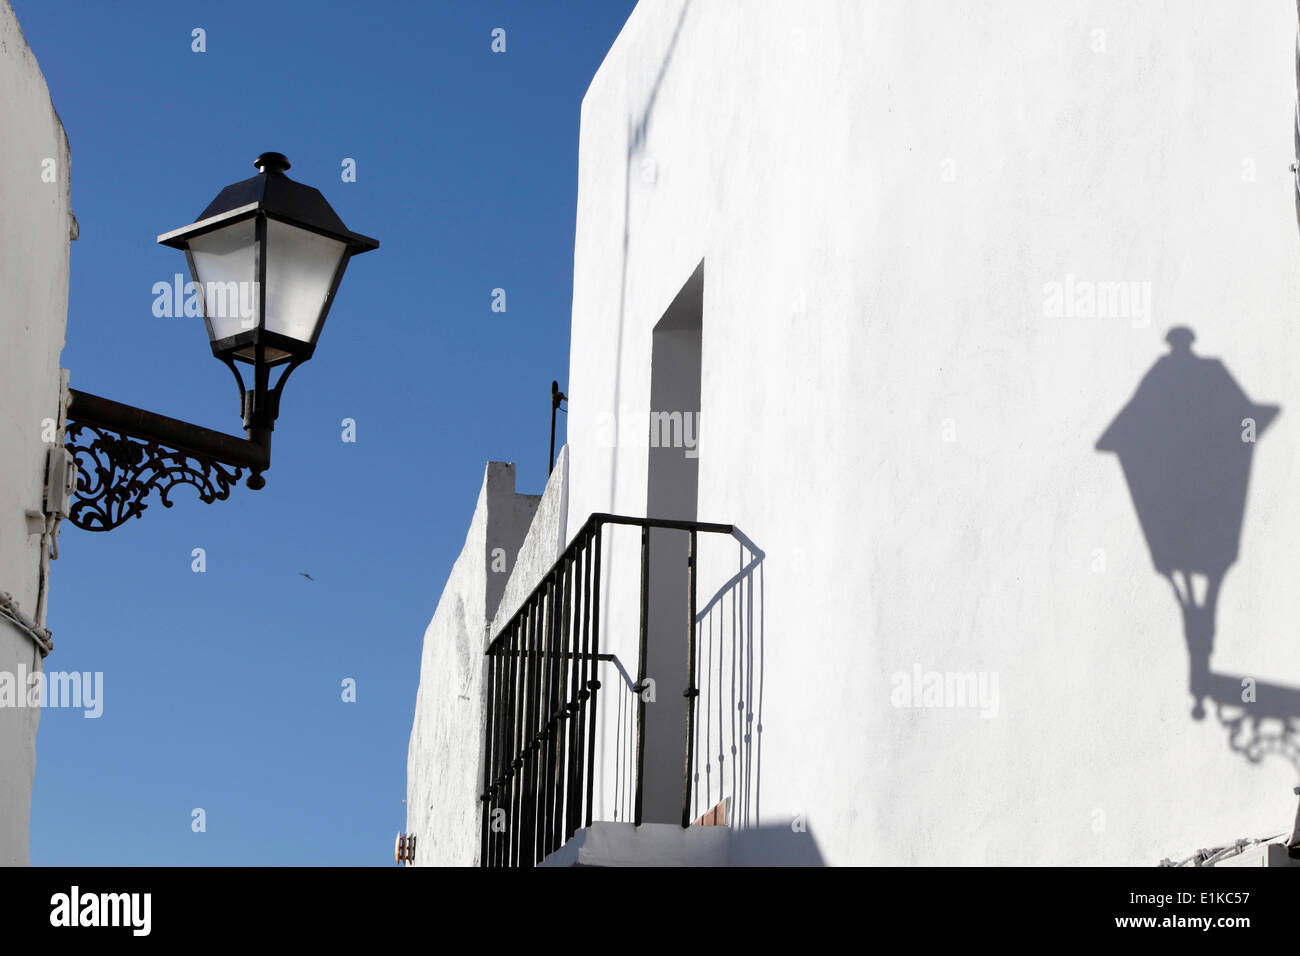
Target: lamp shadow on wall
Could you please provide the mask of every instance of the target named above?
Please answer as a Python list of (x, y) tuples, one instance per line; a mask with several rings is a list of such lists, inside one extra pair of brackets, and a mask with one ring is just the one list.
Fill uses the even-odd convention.
[(1273, 753), (1287, 758), (1300, 776), (1300, 689), (1212, 671), (1210, 663), (1216, 627), (1217, 600), (1225, 575), (1237, 560), (1255, 443), (1270, 426), (1281, 409), (1252, 402), (1221, 361), (1196, 355), (1192, 350), (1194, 332), (1178, 326), (1165, 336), (1170, 348), (1144, 376), (1135, 393), (1099, 439), (1095, 448), (1118, 456), (1155, 569), (1166, 579), (1181, 610), (1189, 667), (1189, 691), (1193, 699), (1192, 717), (1203, 720), (1209, 702), (1221, 724), (1229, 730), (1229, 746), (1254, 763)]

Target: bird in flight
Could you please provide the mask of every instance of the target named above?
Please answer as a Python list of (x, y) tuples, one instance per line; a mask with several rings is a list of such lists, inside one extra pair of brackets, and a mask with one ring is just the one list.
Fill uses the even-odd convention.
[(310, 581), (315, 581), (310, 574), (304, 572), (300, 572), (300, 575)]

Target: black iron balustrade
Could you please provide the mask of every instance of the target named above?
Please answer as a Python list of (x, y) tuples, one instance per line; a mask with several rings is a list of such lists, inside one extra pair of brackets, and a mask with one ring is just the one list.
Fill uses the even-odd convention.
[(689, 824), (696, 696), (696, 562), (698, 533), (734, 534), (732, 525), (593, 513), (544, 577), (488, 647), (487, 698), (481, 819), (481, 866), (533, 866), (558, 849), (580, 828), (592, 824), (597, 701), (600, 688), (596, 665), (615, 658), (600, 651), (600, 585), (602, 530), (607, 524), (641, 527), (639, 638), (637, 681), (637, 733), (634, 823), (641, 825), (646, 703), (641, 692), (647, 685), (650, 529), (680, 530), (688, 534), (686, 650), (687, 657), (686, 718), (686, 753), (683, 780), (682, 827)]

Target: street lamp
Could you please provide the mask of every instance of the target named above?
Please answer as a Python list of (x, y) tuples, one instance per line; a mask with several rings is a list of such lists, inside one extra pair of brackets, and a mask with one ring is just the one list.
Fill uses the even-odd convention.
[[(143, 512), (147, 496), (157, 488), (165, 506), (170, 507), (169, 490), (177, 484), (193, 485), (204, 502), (225, 499), (244, 468), (249, 469), (248, 488), (264, 488), (262, 473), (270, 467), (270, 441), (284, 385), (295, 367), (310, 359), (350, 257), (379, 247), (377, 240), (349, 231), (318, 190), (287, 178), (290, 162), (281, 153), (265, 152), (256, 159), (257, 175), (224, 188), (192, 224), (158, 236), (159, 243), (185, 251), (214, 355), (231, 369), (239, 386), (245, 440), (70, 389), (65, 441), (80, 471), (69, 519), (86, 530), (106, 531)], [(248, 366), (249, 380), (240, 372), (240, 366)]]

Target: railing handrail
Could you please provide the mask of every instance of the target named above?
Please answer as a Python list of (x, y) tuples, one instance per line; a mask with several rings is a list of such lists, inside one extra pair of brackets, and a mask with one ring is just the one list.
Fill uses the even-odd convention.
[(549, 569), (543, 573), (537, 585), (519, 602), (519, 606), (493, 637), (484, 653), (491, 653), (493, 647), (516, 621), (520, 614), (543, 589), (566, 561), (570, 559), (580, 550), (585, 538), (601, 526), (608, 524), (734, 535), (735, 531), (734, 525), (676, 519), (660, 519), (596, 512), (591, 514), (577, 531)]

